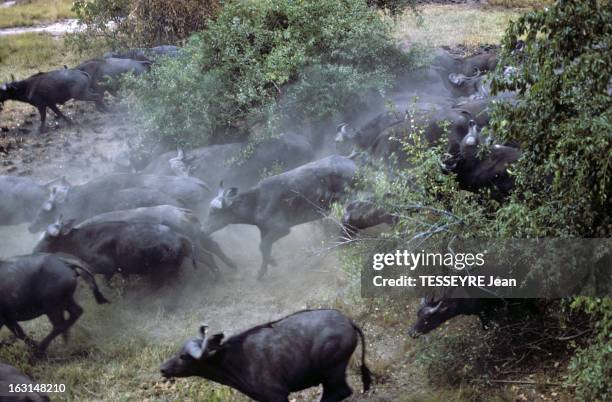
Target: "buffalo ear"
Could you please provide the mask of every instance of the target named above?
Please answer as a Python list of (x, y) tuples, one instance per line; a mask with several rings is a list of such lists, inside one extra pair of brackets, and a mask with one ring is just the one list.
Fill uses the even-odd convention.
[(44, 202), (42, 206), (42, 210), (46, 212), (49, 212), (53, 210), (53, 201), (49, 200), (48, 200)]
[(222, 333), (218, 333), (209, 337), (208, 342), (207, 349), (217, 349), (220, 347), (221, 343), (224, 338), (224, 334)]
[(75, 219), (70, 219), (70, 220), (61, 225), (61, 231), (60, 231), (62, 235), (66, 235), (71, 232), (73, 228), (76, 221)]
[(205, 339), (206, 335), (206, 331), (208, 327), (208, 325), (206, 324), (201, 324), (198, 330), (198, 335), (201, 339)]
[(200, 344), (194, 340), (190, 340), (185, 346), (185, 351), (193, 358), (197, 360), (201, 360), (204, 351), (203, 350), (201, 344)]
[(58, 237), (61, 231), (61, 228), (56, 224), (52, 224), (48, 226), (46, 230), (47, 235), (51, 237)]
[(239, 191), (240, 190), (236, 187), (232, 187), (226, 190), (225, 190), (224, 194), (223, 194), (225, 198), (229, 199), (234, 198), (238, 195)]

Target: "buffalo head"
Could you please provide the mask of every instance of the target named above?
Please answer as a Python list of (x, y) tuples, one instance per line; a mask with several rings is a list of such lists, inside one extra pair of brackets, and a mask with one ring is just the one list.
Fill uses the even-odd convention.
[(355, 136), (356, 132), (352, 129), (351, 129), (348, 123), (342, 123), (337, 126), (337, 130), (335, 138), (335, 141), (339, 143), (348, 141), (352, 140)]
[(423, 298), (419, 309), (417, 313), (417, 320), (414, 325), (410, 328), (408, 332), (411, 337), (415, 338), (421, 335), (429, 332), (436, 328), (446, 321), (455, 316), (461, 314), (458, 310), (458, 305), (456, 299), (443, 298), (436, 301), (432, 298), (428, 300)]
[(221, 180), (219, 190), (217, 196), (211, 200), (210, 204), (209, 213), (205, 227), (206, 233), (210, 234), (234, 222), (234, 214), (233, 207), (240, 194), (238, 187), (232, 187), (225, 189), (223, 187), (223, 183)]
[(31, 234), (41, 231), (44, 227), (57, 219), (60, 213), (58, 206), (68, 201), (68, 194), (71, 188), (71, 186), (63, 176), (59, 181), (55, 180), (50, 182), (45, 185), (49, 192), (48, 199), (43, 203), (34, 220), (28, 228)]
[(211, 336), (207, 336), (206, 332), (207, 326), (202, 324), (199, 329), (197, 337), (190, 339), (185, 343), (177, 355), (163, 363), (160, 367), (161, 374), (166, 378), (199, 375), (204, 365), (216, 356), (216, 354), (222, 346), (222, 341), (224, 337), (223, 333), (215, 334)]

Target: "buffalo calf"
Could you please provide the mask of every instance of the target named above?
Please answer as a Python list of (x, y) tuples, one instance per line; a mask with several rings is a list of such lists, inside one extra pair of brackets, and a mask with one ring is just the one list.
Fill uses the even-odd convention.
[(343, 400), (351, 395), (352, 391), (346, 380), (346, 370), (360, 336), (362, 345), (361, 366), (361, 376), (365, 392), (371, 384), (371, 374), (365, 363), (366, 352), (364, 335), (357, 325), (337, 310), (308, 310), (295, 313), (284, 318), (258, 326), (224, 340), (224, 334), (206, 335), (206, 326), (202, 326), (198, 337), (187, 341), (179, 353), (161, 365), (161, 372), (164, 377), (178, 377), (199, 376), (234, 388), (256, 401), (277, 402), (288, 402), (288, 394), (323, 384), (322, 402), (333, 402)]
[(91, 265), (94, 273), (105, 275), (108, 280), (117, 272), (125, 276), (132, 274), (145, 275), (150, 277), (154, 286), (158, 287), (169, 281), (176, 281), (182, 263), (185, 258), (190, 258), (194, 268), (196, 268), (196, 261), (194, 256), (193, 243), (186, 237), (177, 233), (165, 225), (142, 223), (120, 222), (101, 222), (75, 228), (58, 221), (48, 227), (46, 232), (34, 250), (38, 252), (60, 252), (74, 255)]
[[(51, 333), (45, 337), (37, 347), (37, 353), (43, 353), (54, 338), (61, 334), (66, 338), (69, 329), (81, 315), (83, 310), (74, 299), (74, 293), (77, 285), (76, 278), (80, 275), (90, 286), (96, 301), (100, 304), (108, 302), (99, 290), (91, 273), (84, 262), (67, 255), (38, 254), (21, 256), (0, 262), (0, 328), (5, 324), (16, 336), (35, 348), (37, 346), (25, 333), (18, 323), (36, 318), (42, 315), (47, 315), (53, 326)], [(66, 311), (70, 315), (67, 320), (64, 315)]]

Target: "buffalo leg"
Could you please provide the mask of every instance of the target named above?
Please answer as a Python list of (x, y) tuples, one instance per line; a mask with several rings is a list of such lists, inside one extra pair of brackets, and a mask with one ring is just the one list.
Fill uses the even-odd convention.
[(46, 105), (41, 105), (43, 106), (38, 106), (38, 110), (40, 115), (41, 123), (40, 122), (39, 132), (42, 133), (46, 131)]
[(96, 109), (101, 112), (108, 112), (108, 108), (104, 102), (104, 91), (99, 92), (94, 88), (90, 88), (87, 92), (79, 96), (78, 100), (91, 101), (95, 102)]
[(217, 242), (206, 236), (201, 242), (203, 249), (210, 251), (210, 253), (216, 256), (225, 264), (233, 270), (237, 270), (237, 266), (235, 264), (223, 251)]
[(46, 336), (40, 344), (38, 349), (38, 353), (41, 354), (45, 352), (51, 341), (59, 335), (66, 333), (69, 329), (83, 313), (83, 309), (72, 300), (66, 309), (70, 315), (68, 319), (64, 319), (64, 310), (60, 309), (49, 311), (47, 315), (53, 327), (53, 328), (50, 334)]
[(72, 125), (73, 124), (72, 120), (63, 114), (55, 104), (50, 104), (49, 107), (56, 115), (63, 119), (70, 125)]
[(194, 248), (197, 255), (197, 260), (205, 264), (208, 268), (213, 276), (217, 279), (220, 275), (220, 270), (214, 259), (212, 252), (200, 246)]
[(346, 380), (346, 370), (348, 362), (339, 365), (335, 368), (326, 373), (323, 383), (323, 393), (320, 402), (334, 402), (341, 401), (349, 397), (353, 393)]
[(37, 347), (36, 346), (36, 343), (29, 337), (26, 334), (21, 327), (17, 322), (6, 322), (5, 324), (9, 329), (17, 338), (22, 340), (29, 346), (33, 348)]
[(270, 232), (262, 231), (262, 235), (260, 245), (260, 249), (262, 256), (262, 263), (258, 275), (258, 279), (261, 279), (266, 274), (268, 265), (276, 266), (276, 262), (271, 256), (271, 252), (272, 246), (276, 241), (290, 233), (290, 230), (285, 230), (281, 231), (274, 231)]
[(151, 270), (149, 277), (151, 286), (154, 290), (158, 290), (165, 286), (174, 287), (178, 283), (181, 272), (182, 265), (179, 261), (178, 266), (171, 264), (163, 264), (158, 266), (154, 266)]

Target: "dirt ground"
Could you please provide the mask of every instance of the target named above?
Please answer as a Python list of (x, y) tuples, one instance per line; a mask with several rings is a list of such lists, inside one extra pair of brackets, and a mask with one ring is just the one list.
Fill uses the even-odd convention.
[[(294, 229), (291, 235), (275, 244), (274, 252), (280, 266), (271, 268), (269, 276), (262, 282), (254, 279), (260, 262), (258, 246), (259, 236), (256, 228), (242, 225), (226, 228), (214, 236), (241, 269), (236, 273), (227, 272), (218, 283), (210, 284), (205, 272), (188, 272), (184, 287), (176, 293), (153, 296), (136, 286), (122, 294), (115, 289), (105, 289), (114, 301), (109, 307), (92, 305), (73, 330), (77, 339), (92, 335), (87, 323), (94, 318), (88, 314), (99, 314), (102, 309), (121, 310), (119, 315), (111, 315), (114, 328), (110, 329), (99, 323), (107, 337), (121, 336), (122, 328), (136, 321), (155, 319), (155, 328), (147, 336), (155, 343), (165, 343), (178, 348), (186, 336), (191, 336), (200, 321), (205, 320), (212, 330), (223, 330), (227, 335), (305, 308), (348, 306), (350, 301), (344, 298), (351, 282), (341, 269), (334, 251), (321, 254), (327, 243), (334, 241), (335, 225), (329, 222), (302, 225)], [(114, 171), (116, 156), (127, 149), (126, 139), (135, 134), (126, 114), (116, 110), (110, 114), (100, 114), (89, 105), (70, 102), (63, 109), (75, 122), (74, 127), (48, 117), (51, 128), (44, 134), (37, 133), (39, 118), (32, 107), (8, 102), (2, 116), (0, 139), (0, 174), (25, 175), (34, 177), (42, 182), (63, 176), (75, 184)], [(368, 359), (373, 369), (389, 365), (402, 356), (406, 348), (406, 341), (400, 329), (376, 327), (363, 322), (368, 342)], [(29, 234), (25, 225), (0, 228), (0, 258), (29, 253), (40, 235)], [(391, 378), (386, 376), (385, 384), (376, 387), (376, 391), (367, 397), (356, 394), (352, 400), (389, 400), (385, 389)], [(24, 325), (38, 339), (48, 326), (44, 317)], [(70, 344), (64, 345), (58, 340), (52, 344), (49, 354), (52, 361), (65, 353)], [(162, 388), (156, 365), (148, 368), (147, 380)], [(296, 395), (296, 401), (316, 400), (319, 390), (309, 390)], [(355, 366), (351, 373), (351, 382), (356, 391), (362, 389)], [(0, 338), (16, 348), (21, 346), (4, 330)], [(40, 378), (46, 374), (47, 368), (33, 371)], [(84, 395), (83, 390), (75, 389), (74, 395)], [(100, 400), (109, 400), (104, 395), (99, 395)], [(143, 304), (144, 298), (152, 298)], [(107, 362), (98, 362), (102, 367)]]
[[(4, 330), (0, 332), (0, 359), (18, 365), (35, 378), (45, 382), (66, 382), (70, 392), (56, 396), (56, 400), (151, 401), (181, 400), (246, 401), (239, 393), (200, 379), (162, 380), (158, 372), (159, 364), (177, 350), (185, 339), (193, 335), (198, 325), (205, 320), (213, 332), (222, 331), (228, 335), (306, 308), (330, 307), (342, 309), (364, 328), (368, 350), (367, 361), (375, 376), (374, 390), (363, 395), (356, 362), (349, 367), (350, 383), (355, 391), (350, 401), (484, 400), (460, 389), (436, 390), (428, 385), (427, 377), (413, 361), (419, 348), (448, 333), (448, 326), (434, 336), (413, 340), (406, 336), (406, 329), (415, 315), (416, 303), (410, 303), (403, 309), (386, 309), (383, 302), (360, 299), (358, 280), (342, 270), (338, 251), (330, 248), (336, 238), (339, 228), (330, 220), (297, 226), (289, 236), (276, 243), (273, 252), (279, 264), (270, 268), (269, 277), (257, 282), (255, 275), (261, 260), (258, 248), (259, 234), (254, 227), (239, 225), (226, 228), (213, 236), (240, 268), (236, 274), (224, 269), (224, 276), (217, 282), (212, 282), (202, 267), (198, 272), (186, 268), (181, 288), (152, 294), (137, 283), (115, 283), (113, 288), (103, 286), (103, 291), (113, 302), (109, 305), (95, 305), (85, 286), (80, 286), (78, 298), (85, 307), (85, 313), (72, 330), (72, 338), (65, 345), (59, 338), (51, 344), (47, 359), (32, 362), (29, 350)], [(136, 133), (127, 115), (116, 104), (110, 114), (99, 114), (91, 105), (70, 103), (62, 109), (76, 121), (74, 127), (58, 121), (46, 134), (37, 134), (38, 116), (30, 106), (7, 102), (0, 125), (0, 174), (27, 175), (44, 181), (63, 176), (75, 184), (114, 171), (118, 154), (127, 149), (126, 141)], [(40, 235), (28, 234), (25, 225), (0, 228), (0, 258), (29, 253)], [(50, 330), (45, 317), (24, 324), (25, 329), (37, 340)], [(320, 390), (314, 388), (292, 395), (292, 401), (317, 401)], [(516, 400), (517, 391), (498, 389), (490, 392), (491, 400)], [(450, 328), (477, 328), (476, 319), (463, 318), (452, 321)], [(529, 400), (562, 400), (543, 398), (532, 388), (520, 391)]]

